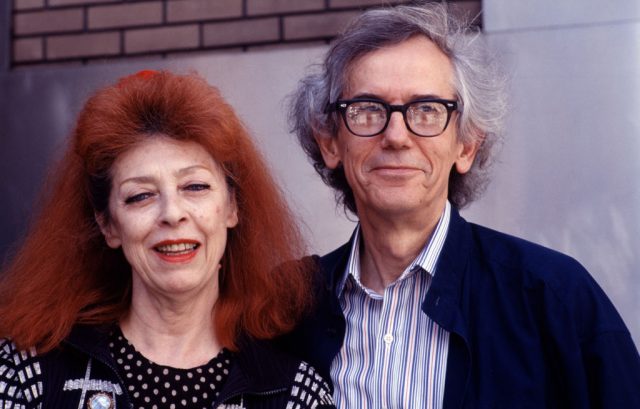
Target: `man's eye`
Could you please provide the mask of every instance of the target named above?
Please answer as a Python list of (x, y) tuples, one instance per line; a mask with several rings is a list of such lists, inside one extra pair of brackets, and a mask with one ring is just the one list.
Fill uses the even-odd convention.
[(153, 194), (149, 192), (144, 192), (146, 193), (141, 193), (130, 196), (125, 199), (125, 204), (130, 204), (140, 202), (152, 196), (153, 196)]
[(210, 185), (206, 184), (190, 184), (185, 187), (185, 190), (194, 191), (199, 191), (206, 190), (210, 189)]

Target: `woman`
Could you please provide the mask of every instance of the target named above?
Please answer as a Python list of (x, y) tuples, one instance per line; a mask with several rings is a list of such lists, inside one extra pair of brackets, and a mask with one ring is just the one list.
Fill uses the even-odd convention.
[(91, 96), (80, 114), (69, 148), (55, 172), (52, 190), (29, 235), (5, 274), (0, 290), (0, 368), (0, 407), (41, 408), (237, 408), (334, 407), (326, 383), (307, 365), (280, 352), (267, 341), (291, 329), (308, 302), (308, 264), (287, 261), (299, 259), (304, 249), (293, 219), (260, 156), (234, 112), (217, 91), (195, 75), (180, 76), (165, 72), (143, 71)]

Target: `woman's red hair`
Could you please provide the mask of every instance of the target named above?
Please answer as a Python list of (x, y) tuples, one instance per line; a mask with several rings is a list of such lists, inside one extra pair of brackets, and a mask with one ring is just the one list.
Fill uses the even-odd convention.
[(106, 246), (94, 216), (109, 217), (107, 204), (110, 190), (110, 169), (116, 158), (143, 139), (163, 135), (177, 140), (194, 141), (204, 147), (223, 168), (237, 202), (240, 223), (229, 232), (220, 275), (220, 294), (213, 317), (217, 336), (223, 345), (235, 350), (240, 337), (271, 338), (290, 330), (309, 303), (309, 267), (306, 263), (293, 261), (302, 258), (305, 248), (294, 219), (262, 158), (240, 120), (218, 91), (196, 75), (181, 76), (167, 72), (146, 72), (123, 79), (113, 86), (102, 89), (89, 99), (80, 114), (67, 151), (52, 174), (53, 184), (25, 241), (5, 273), (0, 288), (0, 336), (9, 337), (21, 348), (35, 346), (42, 352), (57, 347), (75, 324), (107, 324), (117, 322), (127, 311), (130, 305), (131, 269), (120, 249), (113, 250)]

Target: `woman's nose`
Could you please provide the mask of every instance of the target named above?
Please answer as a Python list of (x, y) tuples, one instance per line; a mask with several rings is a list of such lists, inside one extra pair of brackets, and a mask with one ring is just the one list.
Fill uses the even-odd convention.
[(184, 205), (180, 199), (177, 195), (165, 195), (162, 200), (160, 220), (162, 224), (174, 225), (179, 223), (187, 218), (187, 213), (185, 210)]

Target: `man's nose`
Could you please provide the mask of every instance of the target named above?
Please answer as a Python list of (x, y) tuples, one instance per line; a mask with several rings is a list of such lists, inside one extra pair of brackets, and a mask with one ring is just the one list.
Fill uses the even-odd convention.
[(407, 127), (401, 112), (392, 112), (387, 127), (383, 133), (382, 142), (384, 147), (399, 149), (407, 147), (412, 143), (411, 133)]

